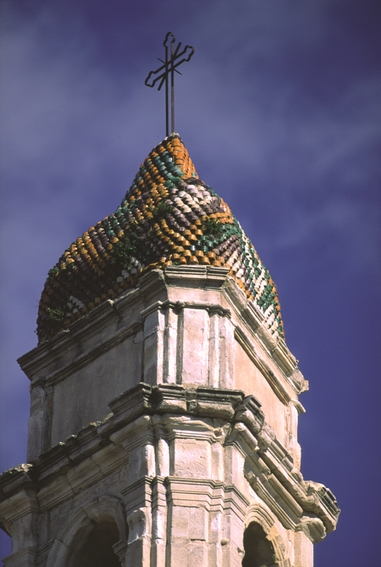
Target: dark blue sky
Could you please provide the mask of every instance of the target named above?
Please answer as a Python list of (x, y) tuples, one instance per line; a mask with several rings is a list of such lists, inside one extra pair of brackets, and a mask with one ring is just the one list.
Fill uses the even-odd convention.
[(1, 324), (1, 442), (2, 470), (25, 461), (29, 396), (28, 381), (16, 365), (16, 359), (36, 345), (35, 324), (38, 303), (47, 273), (70, 243), (90, 226), (117, 208), (145, 156), (165, 135), (163, 93), (143, 86), (147, 73), (159, 64), (165, 32), (172, 31), (180, 41), (196, 47), (192, 61), (184, 65), (176, 86), (176, 126), (202, 178), (227, 201), (251, 239), (278, 286), (288, 347), (300, 361), (300, 368), (311, 387), (300, 399), (308, 412), (299, 418), (303, 477), (325, 484), (335, 493), (342, 511), (337, 531), (315, 547), (315, 567), (376, 565), (381, 551), (379, 534), (380, 480), (381, 254), (381, 151), (381, 5), (378, 0), (129, 0), (2, 1), (2, 112)]

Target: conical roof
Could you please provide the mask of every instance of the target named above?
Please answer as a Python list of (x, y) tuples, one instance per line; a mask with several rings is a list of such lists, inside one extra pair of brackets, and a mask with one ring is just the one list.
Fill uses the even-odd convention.
[(37, 333), (40, 341), (50, 339), (77, 319), (87, 314), (103, 301), (116, 297), (128, 289), (135, 287), (143, 274), (149, 270), (174, 265), (198, 264), (228, 267), (231, 276), (264, 315), (265, 324), (272, 335), (284, 335), (278, 298), (275, 285), (268, 271), (261, 261), (254, 247), (231, 212), (229, 207), (212, 189), (199, 179), (194, 166), (184, 145), (178, 134), (172, 134), (154, 148), (141, 166), (131, 186), (121, 204), (115, 212), (90, 228), (67, 249), (54, 267), (49, 272), (40, 301), (37, 325)]

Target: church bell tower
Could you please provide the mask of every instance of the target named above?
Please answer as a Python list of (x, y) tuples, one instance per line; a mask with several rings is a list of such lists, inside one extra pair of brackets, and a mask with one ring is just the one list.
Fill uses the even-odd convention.
[(18, 360), (31, 383), (31, 412), (29, 421), (28, 462), (3, 473), (0, 478), (0, 522), (13, 539), (12, 554), (4, 560), (7, 567), (313, 567), (313, 545), (336, 527), (339, 509), (332, 493), (321, 484), (304, 480), (300, 470), (300, 448), (297, 438), (298, 415), (305, 412), (298, 397), (308, 386), (284, 340), (283, 325), (275, 283), (226, 203), (199, 176), (178, 134), (171, 134), (153, 149), (140, 168), (130, 188), (116, 212), (90, 228), (67, 249), (48, 275), (39, 305), (38, 324), (38, 346)]

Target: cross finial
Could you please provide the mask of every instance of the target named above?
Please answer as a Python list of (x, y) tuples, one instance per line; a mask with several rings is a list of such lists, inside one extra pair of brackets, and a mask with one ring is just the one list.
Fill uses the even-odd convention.
[(194, 48), (188, 44), (181, 50), (181, 42), (174, 46), (176, 39), (172, 33), (168, 32), (163, 43), (165, 50), (165, 61), (159, 60), (164, 64), (157, 69), (149, 73), (145, 81), (145, 86), (154, 87), (158, 83), (158, 89), (160, 91), (165, 81), (166, 95), (166, 135), (170, 135), (169, 128), (169, 75), (171, 78), (171, 133), (175, 131), (174, 106), (174, 73), (182, 74), (176, 68), (183, 63), (190, 60), (194, 53)]

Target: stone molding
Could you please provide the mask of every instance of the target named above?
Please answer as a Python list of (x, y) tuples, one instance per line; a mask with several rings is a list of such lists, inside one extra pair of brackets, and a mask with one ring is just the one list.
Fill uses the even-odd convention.
[[(33, 386), (42, 381), (54, 382), (77, 370), (116, 345), (127, 337), (141, 329), (147, 316), (154, 312), (170, 308), (178, 312), (186, 308), (197, 309), (204, 309), (210, 313), (216, 312), (221, 316), (231, 316), (232, 309), (242, 322), (236, 333), (244, 345), (247, 333), (254, 334), (264, 348), (268, 356), (275, 361), (280, 371), (295, 392), (300, 394), (306, 387), (306, 383), (297, 367), (297, 360), (289, 351), (282, 337), (273, 338), (263, 324), (263, 315), (252, 301), (248, 300), (232, 278), (228, 276), (228, 269), (206, 266), (169, 266), (164, 270), (153, 270), (143, 277), (138, 287), (123, 294), (115, 300), (108, 300), (98, 306), (86, 316), (73, 323), (67, 330), (61, 332), (51, 340), (40, 345), (21, 357), (18, 361), (26, 375), (32, 380)], [(121, 314), (142, 299), (148, 304), (160, 293), (171, 287), (182, 289), (220, 290), (232, 308), (223, 308), (220, 304), (211, 304), (207, 301), (202, 302), (192, 301), (170, 301), (167, 297), (163, 301), (157, 300), (141, 310), (138, 318), (110, 338), (104, 331), (113, 323), (121, 318)], [(85, 355), (80, 355), (58, 370), (48, 375), (34, 376), (43, 368), (55, 361), (61, 351), (73, 348), (80, 341), (89, 342), (100, 330), (105, 338), (97, 341), (97, 347), (89, 350)], [(252, 344), (249, 350), (253, 351)]]
[[(323, 486), (315, 483), (304, 481), (300, 472), (294, 468), (292, 458), (276, 438), (272, 430), (266, 423), (259, 402), (252, 396), (246, 396), (242, 391), (205, 388), (190, 390), (178, 385), (150, 386), (146, 384), (140, 384), (109, 403), (112, 412), (103, 422), (91, 424), (40, 456), (34, 463), (6, 471), (0, 478), (1, 497), (0, 512), (6, 511), (7, 521), (14, 521), (18, 514), (30, 513), (32, 506), (31, 496), (27, 497), (28, 505), (16, 512), (15, 502), (19, 499), (25, 502), (25, 496), (20, 496), (22, 489), (33, 493), (33, 488), (39, 487), (39, 506), (45, 508), (44, 500), (49, 501), (49, 506), (67, 498), (69, 493), (75, 493), (75, 482), (63, 481), (69, 468), (89, 459), (93, 464), (96, 454), (109, 448), (107, 456), (110, 460), (107, 473), (119, 466), (126, 454), (116, 449), (115, 445), (124, 446), (130, 450), (143, 444), (155, 446), (158, 425), (167, 442), (181, 438), (198, 439), (213, 443), (237, 447), (244, 457), (244, 469), (245, 477), (254, 490), (287, 529), (302, 530), (316, 541), (335, 528), (339, 510), (331, 492)], [(88, 482), (103, 476), (99, 461), (93, 472), (86, 464)], [(154, 465), (147, 472), (150, 477), (156, 476), (156, 469)], [(196, 487), (198, 478), (191, 478)], [(12, 514), (9, 508), (12, 503)]]
[(264, 316), (246, 296), (224, 268), (199, 266), (173, 266), (147, 273), (136, 288), (105, 302), (53, 338), (22, 357), (19, 362), (31, 381), (31, 415), (29, 425), (29, 464), (21, 465), (0, 475), (0, 521), (13, 538), (13, 555), (6, 559), (5, 567), (64, 567), (78, 529), (90, 533), (94, 523), (105, 521), (118, 526), (119, 539), (113, 538), (113, 548), (123, 567), (134, 564), (144, 567), (178, 567), (189, 555), (188, 567), (208, 566), (237, 567), (242, 566), (244, 529), (253, 521), (261, 526), (274, 551), (274, 559), (279, 567), (313, 567), (312, 545), (335, 528), (340, 510), (332, 493), (322, 485), (304, 480), (300, 472), (300, 447), (297, 441), (298, 414), (305, 412), (297, 398), (308, 386), (282, 338), (271, 336), (264, 324)]
[[(31, 413), (29, 429), (28, 459), (32, 460), (57, 442), (76, 432), (88, 422), (102, 420), (107, 414), (108, 399), (96, 392), (105, 390), (105, 378), (109, 383), (110, 398), (140, 382), (151, 384), (181, 384), (193, 388), (199, 386), (221, 388), (250, 387), (236, 381), (245, 381), (243, 365), (247, 364), (252, 375), (260, 376), (261, 386), (269, 402), (273, 392), (282, 406), (293, 405), (299, 414), (305, 410), (296, 397), (306, 388), (306, 382), (297, 367), (297, 362), (280, 337), (273, 338), (263, 325), (263, 316), (223, 268), (195, 266), (176, 267), (171, 265), (165, 271), (154, 270), (143, 277), (138, 287), (122, 295), (114, 301), (108, 300), (50, 340), (20, 358), (21, 367), (31, 380)], [(83, 417), (79, 408), (71, 410), (69, 402), (59, 413), (55, 409), (62, 399), (71, 400), (75, 394), (77, 407), (81, 400), (87, 412)], [(85, 390), (91, 388), (91, 403), (85, 403), (85, 392), (75, 385), (80, 381)], [(294, 457), (300, 452), (295, 435), (290, 444)], [(287, 417), (278, 417), (278, 436), (284, 428), (282, 422)], [(127, 359), (132, 360), (133, 370), (129, 369)]]

